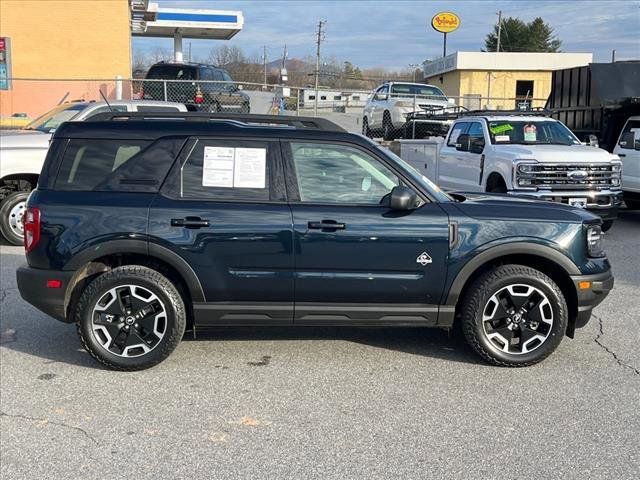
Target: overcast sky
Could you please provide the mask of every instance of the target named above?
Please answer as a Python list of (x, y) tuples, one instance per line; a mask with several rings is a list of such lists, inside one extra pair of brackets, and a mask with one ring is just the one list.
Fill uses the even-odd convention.
[[(454, 11), (461, 19), (461, 28), (448, 35), (448, 53), (455, 51), (478, 51), (484, 46), (484, 38), (497, 21), (496, 13), (500, 8), (504, 16), (513, 16), (529, 22), (538, 15), (551, 25), (562, 42), (562, 52), (593, 52), (595, 61), (610, 61), (612, 49), (617, 50), (617, 59), (640, 59), (640, 0), (608, 1), (445, 1), (267, 1), (159, 0), (160, 7), (238, 10), (243, 11), (245, 22), (243, 30), (229, 41), (201, 40), (184, 40), (184, 52), (192, 41), (192, 56), (205, 58), (211, 48), (224, 43), (241, 47), (247, 54), (258, 57), (262, 52), (262, 46), (267, 44), (269, 61), (281, 57), (282, 47), (286, 42), (291, 59), (315, 54), (315, 29), (319, 19), (327, 20), (326, 38), (322, 46), (323, 56), (334, 56), (340, 61), (348, 60), (361, 67), (379, 66), (398, 69), (440, 56), (442, 52), (442, 35), (436, 32), (428, 25), (433, 15), (440, 11)], [(134, 52), (151, 50), (158, 46), (173, 50), (172, 39), (134, 38), (133, 44)]]

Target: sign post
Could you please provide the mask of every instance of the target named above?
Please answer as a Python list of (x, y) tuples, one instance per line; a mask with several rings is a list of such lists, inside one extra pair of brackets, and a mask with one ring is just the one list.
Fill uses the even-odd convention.
[(446, 49), (447, 34), (458, 29), (461, 23), (460, 18), (455, 14), (451, 12), (441, 12), (435, 15), (434, 15), (431, 21), (431, 25), (433, 29), (443, 34), (443, 57), (446, 56), (447, 47)]

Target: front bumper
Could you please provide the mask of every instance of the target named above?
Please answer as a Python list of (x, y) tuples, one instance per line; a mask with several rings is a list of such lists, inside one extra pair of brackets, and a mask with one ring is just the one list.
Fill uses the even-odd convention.
[[(18, 268), (16, 276), (19, 292), (23, 299), (40, 310), (56, 319), (64, 322), (71, 323), (71, 320), (66, 318), (65, 305), (65, 297), (68, 286), (75, 272), (71, 271), (48, 270), (38, 269), (25, 265)], [(62, 283), (59, 288), (48, 288), (46, 283), (50, 280), (58, 280)]]
[(622, 192), (619, 190), (610, 190), (585, 191), (575, 190), (577, 191), (558, 191), (542, 190), (538, 191), (518, 190), (514, 190), (507, 192), (510, 195), (527, 197), (542, 200), (551, 201), (568, 205), (571, 199), (586, 199), (586, 210), (587, 210), (601, 217), (604, 221), (617, 219), (618, 214), (618, 210), (622, 202)]
[(576, 320), (575, 327), (580, 328), (584, 327), (590, 319), (592, 310), (603, 301), (612, 289), (614, 285), (614, 279), (611, 270), (602, 273), (589, 275), (576, 275), (571, 277), (577, 292), (578, 308), (578, 314)]

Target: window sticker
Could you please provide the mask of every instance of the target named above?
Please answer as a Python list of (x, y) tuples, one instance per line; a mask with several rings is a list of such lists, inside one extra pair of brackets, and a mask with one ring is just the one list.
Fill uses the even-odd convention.
[(234, 179), (235, 152), (235, 148), (231, 147), (218, 147), (204, 146), (204, 153), (202, 185), (210, 187), (221, 187), (232, 188)]
[(531, 142), (535, 142), (537, 139), (537, 130), (536, 126), (532, 124), (527, 124), (529, 125), (525, 125), (523, 129), (524, 133), (524, 141)]
[(205, 146), (204, 151), (202, 185), (209, 187), (236, 188), (266, 188), (266, 148), (249, 148), (217, 147)]
[(509, 142), (510, 140), (510, 136), (508, 135), (497, 135), (494, 137), (496, 142)]
[(450, 136), (449, 141), (450, 144), (456, 142), (460, 134), (461, 134), (462, 128), (454, 128)]
[(233, 186), (236, 188), (265, 188), (266, 184), (266, 149), (262, 148), (235, 148), (235, 167), (233, 179)]
[(497, 135), (505, 133), (510, 131), (514, 129), (513, 125), (507, 124), (504, 124), (500, 125), (492, 125), (488, 128), (493, 135)]

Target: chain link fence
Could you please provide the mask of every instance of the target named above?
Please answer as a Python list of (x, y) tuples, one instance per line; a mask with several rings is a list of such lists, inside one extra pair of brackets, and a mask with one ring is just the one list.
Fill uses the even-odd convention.
[[(417, 95), (377, 99), (371, 91), (321, 88), (317, 91), (312, 87), (299, 87), (236, 81), (209, 81), (146, 79), (103, 79), (49, 80), (12, 78), (8, 90), (0, 91), (0, 127), (17, 129), (62, 104), (75, 102), (130, 101), (178, 102), (186, 105), (189, 110), (209, 112), (226, 112), (283, 115), (318, 116), (332, 121), (349, 131), (366, 133), (375, 138), (419, 138), (444, 135), (452, 119), (445, 118), (448, 114), (451, 118), (467, 110), (491, 109), (495, 110), (532, 109), (544, 107), (547, 99), (535, 98), (484, 97), (476, 94), (444, 98)], [(391, 120), (391, 135), (386, 123)]]

